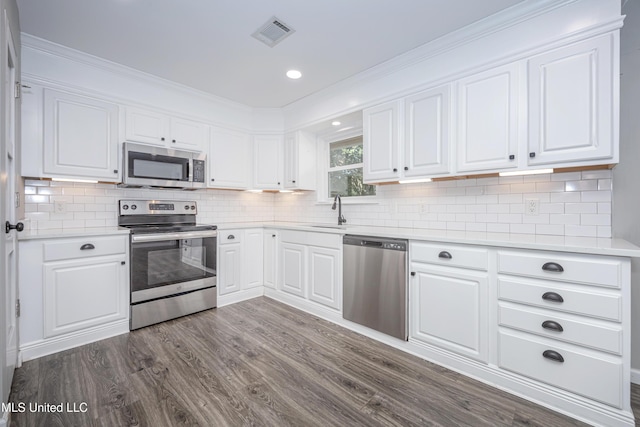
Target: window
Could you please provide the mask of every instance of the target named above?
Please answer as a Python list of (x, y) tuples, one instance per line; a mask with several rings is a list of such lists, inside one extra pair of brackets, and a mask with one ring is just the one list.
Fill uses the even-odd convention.
[(363, 144), (361, 136), (345, 140), (329, 143), (328, 191), (328, 197), (333, 198), (338, 194), (342, 197), (374, 196), (376, 192), (375, 186), (369, 185), (363, 183)]

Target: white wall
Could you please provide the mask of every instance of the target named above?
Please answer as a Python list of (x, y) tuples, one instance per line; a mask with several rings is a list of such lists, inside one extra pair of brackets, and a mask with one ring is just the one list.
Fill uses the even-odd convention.
[[(625, 25), (621, 32), (621, 109), (620, 132), (620, 157), (622, 161), (613, 171), (614, 190), (613, 197), (613, 235), (640, 246), (640, 191), (638, 187), (640, 180), (640, 9), (640, 1), (630, 0), (625, 3), (622, 13), (626, 14)], [(640, 288), (640, 260), (633, 258), (632, 263), (632, 359), (631, 364), (633, 370), (640, 370)], [(640, 376), (636, 375), (635, 381), (640, 381)]]

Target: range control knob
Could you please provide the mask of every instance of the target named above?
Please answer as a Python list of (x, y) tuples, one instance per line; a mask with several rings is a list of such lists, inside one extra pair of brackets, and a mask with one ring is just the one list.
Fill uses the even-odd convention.
[(137, 209), (137, 205), (133, 204), (135, 205), (131, 205), (131, 209), (133, 210), (136, 210)]
[(185, 205), (184, 208), (186, 210), (190, 209), (189, 208), (189, 205)]
[(129, 208), (129, 206), (125, 204), (125, 205), (122, 206), (123, 211), (124, 210), (128, 210)]
[(190, 208), (191, 210), (195, 210), (196, 209), (195, 205), (191, 205)]

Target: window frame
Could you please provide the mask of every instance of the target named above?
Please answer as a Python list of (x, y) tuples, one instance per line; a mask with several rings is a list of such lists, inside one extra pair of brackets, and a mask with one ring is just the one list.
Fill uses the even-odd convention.
[[(324, 204), (333, 203), (333, 198), (328, 196), (329, 188), (328, 177), (329, 171), (334, 171), (350, 169), (355, 169), (360, 167), (364, 170), (364, 163), (354, 164), (330, 168), (330, 144), (348, 140), (363, 136), (362, 128), (354, 128), (347, 131), (340, 132), (340, 134), (334, 134), (319, 139), (318, 150), (318, 181), (320, 185), (318, 185), (318, 204)], [(375, 204), (379, 203), (377, 187), (376, 194), (365, 196), (348, 196), (342, 197), (342, 204)]]

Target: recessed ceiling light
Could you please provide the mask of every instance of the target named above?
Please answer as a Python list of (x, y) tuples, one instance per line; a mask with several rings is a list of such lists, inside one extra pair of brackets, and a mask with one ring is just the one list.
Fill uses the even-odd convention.
[(291, 79), (299, 79), (302, 75), (302, 73), (300, 71), (296, 70), (289, 70), (288, 72), (287, 70), (286, 76)]
[(341, 122), (340, 121), (334, 121), (331, 123), (333, 126), (337, 126), (341, 125)]

